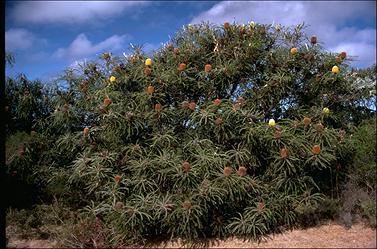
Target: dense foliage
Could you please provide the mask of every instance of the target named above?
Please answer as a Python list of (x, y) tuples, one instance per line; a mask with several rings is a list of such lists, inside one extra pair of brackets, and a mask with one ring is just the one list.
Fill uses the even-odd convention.
[[(329, 54), (319, 45), (315, 36), (308, 38), (303, 32), (303, 26), (288, 27), (254, 24), (242, 25), (226, 23), (220, 27), (204, 23), (185, 27), (166, 45), (147, 58), (140, 47), (133, 47), (133, 54), (126, 58), (104, 53), (101, 61), (95, 61), (67, 70), (61, 80), (67, 83), (68, 89), (52, 92), (42, 91), (40, 83), (16, 84), (19, 80), (7, 79), (8, 129), (13, 132), (7, 139), (7, 164), (9, 173), (21, 179), (28, 177), (44, 191), (46, 196), (56, 196), (75, 208), (82, 208), (87, 215), (99, 218), (119, 241), (135, 242), (158, 235), (164, 235), (189, 241), (205, 237), (222, 237), (234, 235), (250, 239), (258, 239), (280, 227), (291, 227), (309, 211), (316, 210), (325, 198), (339, 194), (339, 184), (345, 180), (354, 158), (362, 164), (368, 159), (367, 170), (375, 170), (375, 162), (369, 159), (376, 153), (365, 146), (365, 154), (354, 154), (361, 147), (350, 136), (362, 121), (375, 116), (375, 68), (359, 71), (349, 70), (347, 53)], [(368, 182), (375, 190), (375, 177)]]

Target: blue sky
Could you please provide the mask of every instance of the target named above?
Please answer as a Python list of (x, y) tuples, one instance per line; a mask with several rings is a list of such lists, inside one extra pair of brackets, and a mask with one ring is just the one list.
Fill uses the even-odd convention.
[(6, 27), (5, 40), (6, 50), (14, 53), (17, 63), (12, 67), (7, 67), (6, 74), (12, 76), (22, 72), (26, 74), (28, 78), (48, 80), (60, 73), (67, 67), (84, 60), (96, 59), (102, 52), (111, 52), (116, 55), (121, 55), (128, 52), (129, 44), (143, 44), (146, 51), (153, 51), (165, 43), (184, 25), (198, 23), (206, 21), (217, 24), (221, 24), (226, 21), (230, 22), (245, 23), (252, 21), (260, 23), (272, 23), (286, 25), (295, 25), (304, 21), (308, 26), (305, 32), (309, 35), (315, 34), (327, 50), (334, 52), (346, 51), (355, 60), (350, 64), (355, 67), (366, 67), (376, 63), (376, 1), (363, 2), (359, 1), (316, 1), (312, 2), (306, 1), (297, 2), (291, 1), (239, 1), (208, 1), (145, 1), (81, 1), (7, 1), (6, 6), (5, 29)]

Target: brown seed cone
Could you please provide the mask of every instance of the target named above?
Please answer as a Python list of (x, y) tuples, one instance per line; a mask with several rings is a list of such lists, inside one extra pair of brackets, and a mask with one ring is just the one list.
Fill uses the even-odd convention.
[(66, 102), (63, 107), (64, 112), (67, 112), (69, 110), (69, 106)]
[(162, 109), (162, 107), (160, 103), (157, 103), (157, 105), (156, 103), (154, 107), (155, 111), (160, 112)]
[(317, 38), (314, 34), (310, 39), (311, 44), (313, 44), (313, 45), (317, 43)]
[(138, 61), (137, 60), (136, 56), (131, 56), (130, 59), (131, 63), (134, 64)]
[(339, 130), (338, 134), (340, 137), (344, 137), (346, 135), (346, 131), (342, 129), (340, 130)]
[(88, 89), (88, 85), (86, 85), (82, 84), (81, 86), (80, 84), (80, 88), (83, 93), (87, 93)]
[(189, 162), (185, 161), (184, 163), (183, 161), (182, 168), (185, 173), (187, 173), (191, 170), (191, 166)]
[(208, 73), (209, 72), (212, 70), (212, 65), (210, 64), (206, 64), (204, 68), (204, 71)]
[(224, 176), (228, 177), (229, 176), (230, 176), (232, 172), (232, 168), (230, 167), (225, 167), (223, 171)]
[(124, 206), (123, 202), (118, 201), (117, 203), (116, 201), (115, 208), (116, 210), (120, 210), (124, 208)]
[(169, 44), (166, 46), (167, 50), (172, 51), (174, 50), (174, 46), (171, 44)]
[(19, 156), (23, 156), (25, 153), (25, 149), (24, 145), (21, 145), (18, 149), (18, 154)]
[(310, 61), (314, 59), (314, 56), (311, 54), (308, 53), (304, 55), (304, 59), (307, 59), (305, 60)]
[(148, 94), (152, 94), (156, 91), (155, 90), (154, 86), (150, 85), (147, 87), (147, 92)]
[(181, 103), (181, 107), (184, 109), (190, 108), (189, 107), (189, 102), (188, 101), (184, 101)]
[(245, 99), (241, 96), (239, 98), (238, 96), (236, 103), (238, 103), (242, 108), (246, 103)]
[(119, 66), (115, 66), (112, 71), (113, 74), (117, 73), (121, 73), (122, 72), (122, 68)]
[(164, 208), (169, 211), (170, 211), (174, 208), (174, 204), (168, 203), (164, 205)]
[(223, 26), (224, 26), (224, 29), (229, 29), (230, 27), (230, 26), (229, 22), (225, 22)]
[(180, 51), (179, 48), (174, 48), (174, 54), (177, 55), (181, 52)]
[(192, 203), (189, 201), (187, 200), (183, 202), (182, 205), (183, 208), (188, 210), (192, 208)]
[(111, 58), (111, 54), (109, 53), (103, 53), (102, 58), (106, 60), (109, 60)]
[(193, 101), (188, 104), (188, 108), (193, 111), (194, 111), (196, 107), (196, 103)]
[(343, 142), (346, 134), (346, 131), (344, 130), (340, 130), (338, 133), (338, 140), (341, 142)]
[(307, 126), (311, 123), (311, 119), (308, 117), (304, 117), (303, 122), (305, 126)]
[(336, 63), (341, 63), (342, 62), (342, 58), (339, 56), (337, 56), (335, 57)]
[(245, 27), (241, 27), (240, 30), (240, 35), (242, 35), (246, 34), (246, 30)]
[(218, 98), (214, 100), (213, 103), (214, 105), (219, 106), (221, 103), (221, 99)]
[(283, 158), (284, 159), (288, 157), (288, 149), (284, 148), (283, 147), (280, 151), (280, 155), (282, 159)]
[(247, 174), (247, 170), (244, 166), (240, 166), (237, 172), (238, 175), (242, 177), (246, 175)]
[(317, 132), (319, 132), (323, 131), (324, 127), (321, 123), (317, 123), (319, 124), (316, 124), (315, 128)]
[(265, 205), (263, 201), (261, 202), (259, 202), (257, 208), (259, 212), (263, 211), (265, 207)]
[(344, 51), (340, 53), (339, 56), (343, 61), (347, 56), (347, 53)]
[(180, 65), (179, 63), (179, 69), (178, 67), (179, 71), (184, 71), (186, 69), (187, 65), (185, 63), (181, 63)]
[(219, 117), (215, 120), (215, 124), (217, 125), (221, 125), (223, 123), (223, 119)]
[(144, 73), (146, 76), (150, 76), (152, 72), (152, 69), (148, 67), (145, 67), (144, 72)]
[(99, 107), (99, 111), (102, 113), (106, 113), (107, 112), (106, 107), (105, 107), (101, 105)]
[(276, 130), (274, 134), (274, 138), (276, 139), (280, 139), (282, 136), (282, 132), (278, 130)]
[(314, 145), (312, 149), (312, 153), (315, 155), (319, 155), (321, 151), (321, 149), (320, 145)]
[(121, 181), (122, 177), (120, 175), (116, 175), (114, 178), (115, 182), (118, 183)]
[(89, 128), (87, 127), (85, 127), (83, 131), (83, 133), (85, 137), (89, 135)]
[(241, 108), (241, 107), (240, 103), (235, 103), (233, 106), (233, 110), (236, 111), (240, 110)]
[(112, 100), (108, 97), (106, 97), (103, 102), (104, 106), (106, 107), (110, 105), (111, 103), (112, 105)]

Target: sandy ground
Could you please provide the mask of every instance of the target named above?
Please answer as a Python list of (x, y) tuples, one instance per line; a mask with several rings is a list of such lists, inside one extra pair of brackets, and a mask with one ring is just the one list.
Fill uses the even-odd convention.
[[(224, 241), (220, 241), (214, 245), (212, 245), (208, 248), (376, 248), (376, 231), (361, 224), (354, 225), (349, 229), (333, 223), (327, 223), (329, 224), (303, 230), (295, 230), (271, 236), (271, 239), (265, 242), (258, 243), (256, 242), (245, 242), (241, 240), (233, 238), (230, 238)], [(9, 238), (9, 242), (7, 248), (52, 248), (56, 246), (56, 242), (45, 240), (22, 240)], [(165, 245), (157, 247), (174, 248), (179, 248), (183, 246), (179, 243), (172, 243), (170, 242)], [(157, 245), (152, 247), (156, 249)]]

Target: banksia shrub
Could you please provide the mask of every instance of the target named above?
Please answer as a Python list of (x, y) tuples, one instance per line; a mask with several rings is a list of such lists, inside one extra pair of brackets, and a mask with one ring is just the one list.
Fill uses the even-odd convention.
[[(118, 58), (114, 56), (105, 61), (87, 63), (82, 73), (64, 75), (70, 89), (47, 95), (51, 102), (44, 107), (44, 92), (39, 93), (39, 88), (9, 80), (4, 101), (9, 108), (6, 114), (7, 134), (6, 166), (7, 173), (18, 172), (16, 177), (27, 176), (38, 184), (46, 183), (63, 187), (64, 195), (57, 193), (88, 216), (98, 216), (112, 232), (112, 238), (123, 238), (126, 245), (138, 243), (154, 236), (168, 236), (188, 243), (204, 237), (239, 236), (246, 239), (259, 239), (279, 227), (294, 227), (302, 216), (302, 210), (315, 209), (322, 196), (337, 190), (332, 185), (347, 167), (341, 167), (336, 176), (329, 171), (338, 162), (343, 165), (352, 158), (352, 143), (348, 143), (350, 129), (366, 116), (374, 113), (360, 103), (372, 98), (364, 94), (375, 89), (366, 85), (368, 76), (373, 81), (373, 72), (365, 72), (365, 78), (350, 73), (347, 66), (341, 67), (342, 73), (331, 74), (332, 66), (339, 66), (334, 57), (319, 46), (306, 46), (301, 26), (289, 29), (260, 24), (214, 26), (204, 23), (188, 26), (176, 34), (167, 47), (163, 47), (147, 59), (141, 47), (135, 46), (132, 54), (121, 67)], [(362, 91), (354, 82), (365, 81)], [(29, 136), (32, 129), (39, 131), (36, 137)], [(341, 126), (347, 133), (339, 132)], [(112, 76), (117, 78), (112, 85)], [(82, 86), (85, 81), (85, 94)]]

